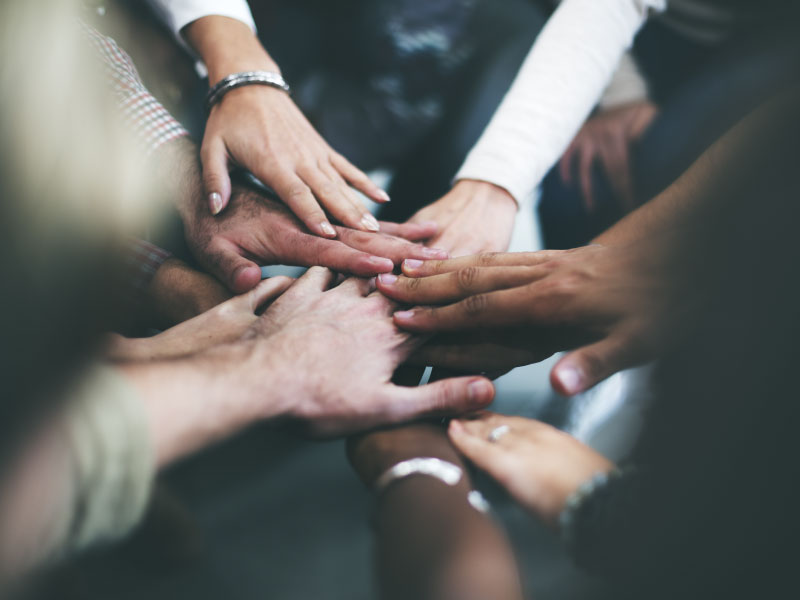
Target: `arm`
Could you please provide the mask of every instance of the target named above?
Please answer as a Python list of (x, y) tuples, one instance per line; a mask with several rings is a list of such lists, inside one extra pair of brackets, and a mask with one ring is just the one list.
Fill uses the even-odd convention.
[(431, 241), (456, 256), (485, 252), (506, 251), (514, 224), (515, 206), (531, 197), (543, 177), (563, 153), (597, 102), (619, 62), (651, 8), (661, 7), (664, 0), (610, 0), (606, 2), (591, 0), (563, 0), (537, 39), (511, 88), (478, 142), (457, 174), (455, 187), (442, 198), (417, 213), (411, 221), (432, 220), (440, 224), (440, 234)]
[(565, 0), (555, 12), (539, 36), (506, 97), (479, 141), (470, 153), (456, 178), (489, 181), (507, 190), (518, 202), (530, 196), (544, 175), (555, 163), (599, 99), (626, 49), (651, 10), (664, 7), (663, 0), (615, 0), (608, 2), (596, 2), (592, 0)]
[[(336, 236), (326, 213), (348, 227), (365, 231), (379, 231), (379, 225), (350, 187), (357, 188), (377, 203), (389, 201), (387, 194), (371, 182), (367, 176), (327, 145), (284, 91), (255, 84), (232, 90), (211, 110), (203, 141), (202, 156), (205, 190), (212, 213), (217, 214), (228, 204), (231, 188), (228, 170), (231, 165), (243, 166), (260, 180), (274, 189), (311, 232), (330, 239)], [(207, 65), (210, 85), (233, 73), (253, 70), (280, 71), (247, 24), (236, 20), (218, 16), (204, 16), (184, 27), (183, 34)]]
[[(430, 477), (421, 476), (411, 477), (394, 483), (378, 496), (374, 521), (380, 597), (385, 600), (413, 598), (427, 599), (456, 598), (462, 599), (491, 597), (506, 600), (521, 598), (520, 579), (509, 542), (493, 522), (467, 502), (467, 495), (473, 487), (465, 471), (457, 486), (449, 486)], [(466, 468), (441, 427), (427, 424), (417, 424), (367, 434), (348, 440), (348, 457), (364, 484), (371, 488), (378, 477), (390, 467), (406, 459), (418, 457), (434, 457)]]

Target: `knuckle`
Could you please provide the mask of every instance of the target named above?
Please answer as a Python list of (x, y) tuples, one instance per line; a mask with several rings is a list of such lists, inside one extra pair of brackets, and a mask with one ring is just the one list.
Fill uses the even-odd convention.
[(498, 257), (498, 253), (492, 252), (482, 252), (477, 257), (477, 264), (484, 267), (493, 266), (496, 264)]
[(473, 316), (481, 314), (486, 310), (488, 303), (488, 297), (484, 294), (479, 294), (466, 298), (463, 302), (465, 313)]
[(418, 278), (405, 278), (406, 282), (406, 287), (407, 291), (412, 292), (416, 292), (419, 288), (421, 284), (422, 279)]
[(456, 274), (457, 285), (461, 291), (469, 291), (473, 287), (478, 275), (478, 268), (470, 266), (459, 269)]
[(293, 183), (288, 187), (287, 192), (288, 199), (292, 201), (297, 201), (301, 200), (305, 198), (309, 192), (309, 188), (305, 185), (301, 183)]

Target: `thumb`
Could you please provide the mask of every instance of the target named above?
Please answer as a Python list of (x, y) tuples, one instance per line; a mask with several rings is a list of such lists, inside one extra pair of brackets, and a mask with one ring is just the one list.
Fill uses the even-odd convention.
[(495, 392), (494, 387), (488, 379), (481, 377), (462, 377), (446, 379), (418, 387), (405, 387), (395, 386), (391, 388), (389, 409), (391, 412), (390, 419), (396, 422), (402, 422), (425, 416), (426, 417), (441, 416), (471, 412), (485, 407), (493, 401)]
[(625, 340), (614, 338), (608, 338), (569, 353), (558, 361), (551, 371), (550, 378), (552, 387), (559, 393), (566, 396), (571, 396), (587, 390), (608, 377), (619, 371), (632, 366), (637, 362), (632, 356), (631, 344)]
[(225, 245), (219, 244), (209, 248), (204, 260), (210, 271), (219, 279), (228, 286), (231, 291), (237, 294), (248, 292), (261, 281), (261, 269), (258, 265), (242, 256), (233, 245)]
[(248, 293), (248, 299), (251, 311), (255, 313), (266, 304), (276, 299), (294, 283), (294, 279), (286, 276), (277, 276), (262, 280), (259, 284)]
[(201, 158), (203, 169), (203, 184), (211, 215), (217, 215), (228, 205), (231, 194), (231, 186), (226, 149), (223, 142), (219, 141), (204, 145), (201, 151)]

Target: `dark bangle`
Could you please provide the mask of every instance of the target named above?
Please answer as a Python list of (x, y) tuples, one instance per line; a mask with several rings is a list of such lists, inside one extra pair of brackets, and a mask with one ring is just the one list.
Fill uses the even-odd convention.
[(225, 94), (234, 89), (248, 85), (264, 85), (283, 90), (287, 93), (291, 93), (291, 89), (280, 73), (267, 71), (251, 71), (232, 74), (224, 78), (214, 85), (209, 91), (206, 100), (206, 107), (208, 111), (223, 98)]

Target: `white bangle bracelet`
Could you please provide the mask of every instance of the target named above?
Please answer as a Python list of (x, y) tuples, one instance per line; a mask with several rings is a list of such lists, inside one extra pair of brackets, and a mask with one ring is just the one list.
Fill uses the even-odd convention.
[(458, 485), (463, 473), (460, 467), (452, 463), (434, 457), (418, 457), (399, 462), (387, 470), (376, 480), (374, 487), (376, 494), (382, 494), (393, 482), (415, 475), (423, 475), (433, 477), (450, 486)]

